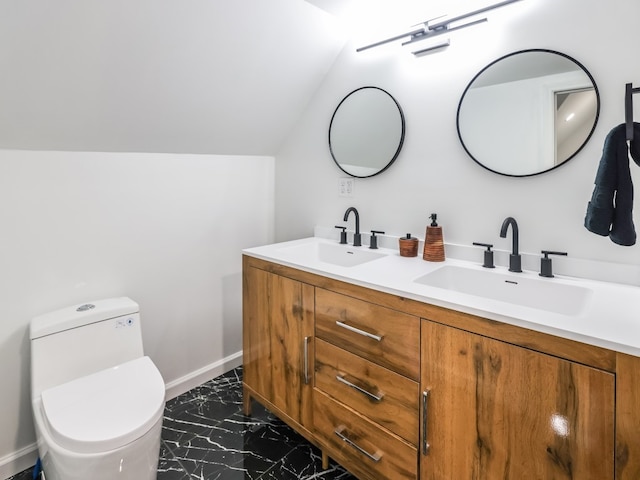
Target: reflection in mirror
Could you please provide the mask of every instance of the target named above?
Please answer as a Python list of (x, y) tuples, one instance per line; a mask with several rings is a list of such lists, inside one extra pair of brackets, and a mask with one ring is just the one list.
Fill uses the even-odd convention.
[(467, 87), (460, 101), (457, 118), (458, 133), (463, 146), (469, 155), (482, 166), (496, 173), (511, 176), (527, 176), (539, 174), (553, 169), (571, 159), (582, 149), (595, 129), (599, 113), (600, 104), (598, 90), (590, 73), (577, 61), (566, 55), (555, 51), (535, 49), (512, 53), (493, 62), (476, 75)]
[(404, 115), (398, 103), (389, 93), (377, 87), (368, 86), (357, 89), (350, 93), (340, 102), (333, 115), (329, 129), (329, 148), (334, 161), (344, 172), (352, 176), (361, 178), (373, 176), (387, 169), (396, 159), (401, 149), (404, 140), (405, 126)]

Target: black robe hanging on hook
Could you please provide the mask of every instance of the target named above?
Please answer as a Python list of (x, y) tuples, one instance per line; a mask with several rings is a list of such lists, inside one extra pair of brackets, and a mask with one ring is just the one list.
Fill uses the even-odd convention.
[(633, 222), (633, 187), (629, 165), (629, 156), (640, 166), (640, 123), (633, 123), (635, 141), (631, 141), (629, 149), (626, 139), (626, 125), (622, 124), (615, 127), (610, 131), (605, 140), (602, 157), (597, 171), (594, 190), (587, 208), (584, 224), (588, 230), (599, 235), (608, 236), (614, 243), (625, 246), (635, 245), (636, 239), (636, 234)]

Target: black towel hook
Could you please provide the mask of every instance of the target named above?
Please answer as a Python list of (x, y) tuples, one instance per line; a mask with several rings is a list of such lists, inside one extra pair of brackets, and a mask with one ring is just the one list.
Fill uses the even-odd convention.
[(627, 83), (625, 90), (625, 113), (626, 135), (626, 140), (631, 141), (633, 140), (633, 132), (634, 128), (633, 123), (633, 104), (632, 95), (636, 93), (640, 93), (640, 87), (633, 88), (632, 83)]

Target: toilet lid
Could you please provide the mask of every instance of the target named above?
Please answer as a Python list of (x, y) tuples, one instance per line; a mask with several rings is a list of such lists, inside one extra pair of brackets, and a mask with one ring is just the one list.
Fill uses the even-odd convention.
[(43, 415), (55, 442), (66, 449), (79, 453), (103, 452), (121, 447), (144, 435), (163, 415), (165, 399), (165, 385), (160, 373), (148, 357), (142, 357), (137, 359), (46, 390), (42, 392)]

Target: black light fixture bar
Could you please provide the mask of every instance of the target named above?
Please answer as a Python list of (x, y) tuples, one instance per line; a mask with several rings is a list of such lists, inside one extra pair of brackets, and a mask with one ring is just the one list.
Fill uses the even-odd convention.
[(359, 52), (372, 48), (401, 39), (407, 37), (411, 37), (421, 33), (425, 33), (425, 28), (421, 28), (386, 39), (361, 47), (357, 48), (356, 51)]
[(409, 37), (408, 40), (401, 44), (406, 45), (429, 38), (444, 33), (446, 33), (482, 23), (488, 20), (485, 18), (450, 28), (450, 24), (457, 22), (466, 18), (480, 14), (522, 0), (506, 0), (501, 2), (466, 13), (434, 24), (429, 24), (433, 20), (428, 20), (417, 25), (423, 25), (421, 28), (406, 32), (356, 49), (359, 52)]
[(447, 33), (464, 28), (478, 24), (482, 23), (487, 22), (487, 18), (484, 18), (458, 26), (450, 28), (441, 28), (437, 30), (427, 30), (421, 34), (420, 33), (412, 36), (409, 41), (402, 43), (403, 46), (430, 38), (439, 35)]
[(470, 12), (460, 15), (456, 17), (439, 22), (431, 25), (427, 25), (429, 30), (438, 30), (442, 28), (447, 28), (450, 24), (481, 13), (505, 6), (509, 4), (514, 3), (521, 0), (505, 0), (505, 1), (495, 4)]

